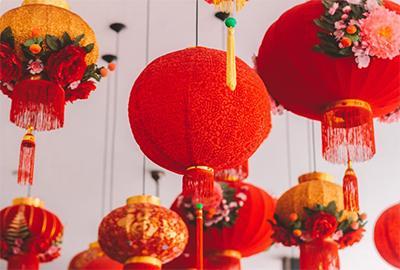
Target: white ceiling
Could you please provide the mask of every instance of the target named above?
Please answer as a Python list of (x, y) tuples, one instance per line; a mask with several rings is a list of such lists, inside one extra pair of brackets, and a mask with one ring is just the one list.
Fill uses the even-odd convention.
[[(42, 269), (66, 269), (69, 261), (73, 255), (87, 247), (88, 243), (95, 241), (101, 214), (101, 191), (104, 144), (105, 112), (107, 81), (105, 79), (88, 101), (71, 104), (67, 107), (65, 126), (62, 130), (38, 134), (36, 173), (32, 194), (43, 199), (48, 209), (58, 214), (65, 226), (65, 233), (62, 257), (51, 263), (43, 265)], [(96, 32), (102, 54), (115, 52), (115, 35), (107, 26), (114, 22), (123, 22), (129, 27), (121, 33), (117, 110), (114, 199), (113, 208), (122, 205), (127, 197), (142, 192), (142, 154), (132, 137), (127, 117), (127, 103), (131, 87), (138, 74), (145, 66), (146, 0), (70, 0), (71, 9), (86, 19)], [(386, 270), (393, 269), (380, 258), (374, 247), (372, 233), (375, 221), (380, 212), (400, 200), (400, 124), (385, 125), (376, 123), (377, 155), (368, 163), (355, 165), (359, 178), (361, 206), (370, 216), (366, 235), (361, 243), (341, 252), (342, 269), (373, 269)], [(272, 133), (250, 161), (250, 181), (277, 197), (296, 181), (297, 176), (310, 170), (308, 149), (307, 120), (291, 115), (274, 116)], [(150, 59), (156, 58), (168, 52), (195, 45), (195, 0), (151, 0), (150, 39)], [(285, 10), (302, 0), (252, 0), (238, 16), (237, 37), (237, 54), (250, 65), (267, 27)], [(8, 122), (10, 103), (6, 97), (0, 97), (0, 207), (6, 207), (14, 197), (26, 195), (27, 189), (16, 184), (16, 177), (12, 173), (18, 164), (19, 144), (24, 132)], [(200, 0), (199, 33), (200, 45), (218, 48), (223, 48), (223, 25), (213, 17), (213, 8)], [(243, 261), (243, 269), (282, 269), (278, 257), (297, 251), (277, 246), (267, 252)], [(168, 172), (161, 182), (161, 200), (168, 207), (181, 188), (181, 176)], [(327, 163), (320, 158), (319, 123), (316, 129), (318, 154), (317, 169), (334, 174), (339, 180), (342, 176), (345, 168)], [(20, 0), (0, 0), (0, 14), (19, 5)], [(154, 193), (154, 185), (147, 176), (147, 193)], [(289, 145), (286, 136), (287, 132), (286, 119), (289, 124)], [(6, 263), (0, 262), (0, 269), (6, 269)], [(288, 151), (291, 156), (291, 163), (288, 168)], [(152, 164), (148, 164), (147, 169), (158, 168)], [(110, 84), (114, 83), (115, 76), (111, 76)]]

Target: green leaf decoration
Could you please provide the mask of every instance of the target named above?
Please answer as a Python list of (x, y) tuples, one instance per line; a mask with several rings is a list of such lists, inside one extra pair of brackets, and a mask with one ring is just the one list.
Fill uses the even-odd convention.
[(90, 43), (92, 44), (89, 44), (83, 48), (85, 49), (86, 53), (90, 53), (94, 48), (94, 43)]
[(23, 43), (24, 46), (29, 48), (30, 46), (36, 43), (33, 39), (30, 39), (26, 41)]
[(72, 44), (73, 42), (70, 36), (67, 32), (64, 32), (64, 33), (62, 37), (63, 43), (63, 47), (67, 46)]
[(10, 224), (6, 231), (5, 239), (7, 243), (11, 246), (14, 246), (15, 242), (16, 239), (20, 239), (24, 240), (30, 236), (30, 234), (24, 214), (24, 210), (25, 206), (20, 206), (20, 207), (16, 215)]
[(4, 29), (1, 34), (0, 37), (1, 42), (6, 43), (12, 48), (14, 49), (15, 47), (15, 40), (12, 31), (11, 27), (8, 27)]
[(74, 44), (77, 45), (80, 43), (85, 36), (85, 34), (82, 34), (78, 36), (74, 39)]
[(336, 215), (337, 209), (336, 203), (335, 201), (331, 201), (327, 206), (325, 209), (325, 211), (333, 215)]
[(58, 51), (60, 48), (60, 43), (57, 37), (56, 37), (52, 35), (46, 35), (45, 38), (46, 44), (50, 50), (54, 51)]

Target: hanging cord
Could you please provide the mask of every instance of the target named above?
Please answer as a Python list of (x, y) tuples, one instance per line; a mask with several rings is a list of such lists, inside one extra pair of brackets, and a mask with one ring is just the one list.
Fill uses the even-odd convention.
[(196, 7), (195, 11), (196, 13), (195, 17), (196, 15), (195, 30), (195, 40), (196, 48), (199, 44), (199, 0), (196, 0)]
[(308, 171), (311, 172), (312, 170), (313, 165), (312, 158), (313, 160), (312, 153), (312, 146), (311, 129), (311, 121), (313, 120), (307, 120), (307, 143), (308, 161)]
[(31, 188), (32, 186), (31, 185), (27, 185), (27, 197), (31, 197)]
[(313, 120), (311, 120), (312, 136), (312, 146), (313, 162), (313, 171), (316, 172), (317, 170), (316, 153), (316, 149), (315, 132), (315, 121)]
[(292, 161), (291, 150), (290, 131), (290, 116), (288, 111), (286, 111), (286, 136), (287, 154), (287, 171), (288, 175), (289, 189), (292, 185)]

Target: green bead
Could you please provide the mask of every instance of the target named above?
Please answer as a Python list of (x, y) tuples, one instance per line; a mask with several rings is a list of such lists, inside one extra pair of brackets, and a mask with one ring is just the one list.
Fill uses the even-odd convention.
[(203, 204), (201, 203), (196, 203), (196, 209), (203, 209)]
[(237, 23), (236, 19), (232, 17), (230, 17), (225, 20), (225, 25), (228, 27), (235, 27)]

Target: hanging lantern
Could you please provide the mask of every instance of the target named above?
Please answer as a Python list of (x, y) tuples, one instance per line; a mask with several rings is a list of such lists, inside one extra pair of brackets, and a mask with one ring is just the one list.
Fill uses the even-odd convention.
[[(62, 128), (64, 124), (64, 111), (65, 103), (88, 98), (91, 92), (96, 89), (95, 81), (101, 81), (101, 69), (95, 63), (98, 56), (98, 49), (94, 32), (79, 16), (69, 11), (67, 1), (59, 0), (25, 0), (21, 6), (7, 12), (0, 17), (0, 91), (11, 99), (10, 121), (19, 127), (29, 130), (27, 134), (34, 140), (33, 131), (44, 131)], [(34, 151), (30, 154), (23, 154), (24, 141), (21, 146), (21, 157), (18, 175), (18, 182), (32, 184), (33, 177)], [(25, 147), (24, 149), (33, 149)]]
[(375, 245), (379, 253), (382, 257), (387, 262), (395, 267), (400, 269), (400, 204), (396, 204), (383, 212), (378, 219), (375, 225), (374, 233), (374, 237)]
[(161, 269), (162, 264), (170, 261), (182, 253), (188, 241), (188, 232), (184, 223), (178, 215), (172, 211), (159, 206), (159, 199), (155, 197), (142, 195), (129, 198), (126, 206), (118, 208), (114, 210), (104, 218), (99, 227), (99, 242), (103, 251), (111, 258), (124, 264), (124, 269)]
[(91, 270), (102, 269), (112, 270), (116, 269), (121, 270), (123, 269), (123, 265), (111, 259), (106, 255), (104, 253), (99, 246), (98, 242), (94, 242), (89, 245), (89, 249), (79, 253), (75, 256), (74, 256), (69, 265), (68, 270), (86, 270), (93, 269)]
[(213, 4), (216, 8), (225, 13), (229, 15), (225, 20), (225, 24), (227, 28), (227, 40), (226, 63), (226, 84), (231, 90), (235, 90), (237, 85), (237, 72), (235, 54), (235, 39), (234, 35), (237, 22), (235, 18), (231, 16), (235, 11), (238, 12), (244, 7), (248, 0), (206, 0), (209, 4)]
[(363, 228), (366, 222), (366, 215), (344, 210), (342, 188), (332, 182), (333, 177), (325, 173), (315, 172), (299, 176), (299, 184), (284, 193), (279, 199), (277, 203), (275, 215), (275, 220), (273, 224), (274, 231), (273, 238), (276, 243), (280, 243), (286, 246), (300, 246), (300, 270), (314, 269), (329, 270), (340, 269), (338, 249), (350, 246), (361, 240), (364, 230)]
[(225, 68), (224, 52), (201, 47), (195, 47), (171, 53), (156, 59), (144, 70), (135, 83), (132, 90), (129, 105), (129, 118), (134, 137), (144, 153), (153, 161), (163, 167), (177, 173), (184, 174), (183, 185), (184, 194), (202, 199), (212, 194), (213, 170), (232, 167), (242, 163), (250, 157), (267, 136), (271, 128), (270, 107), (265, 88), (262, 82), (255, 72), (242, 61), (238, 60), (238, 84), (236, 90), (233, 94), (224, 83), (224, 76), (220, 71)]
[(246, 179), (247, 179), (249, 171), (248, 165), (248, 161), (245, 161), (244, 163), (238, 166), (231, 168), (227, 169), (219, 170), (215, 172), (215, 180), (218, 181), (225, 181), (229, 182), (242, 181)]
[[(326, 1), (312, 0), (294, 7), (282, 15), (268, 30), (261, 45), (257, 59), (257, 69), (273, 98), (287, 109), (299, 115), (322, 122), (322, 147), (323, 157), (330, 162), (343, 164), (370, 160), (375, 153), (373, 117), (379, 117), (391, 112), (400, 106), (399, 84), (400, 76), (398, 69), (400, 62), (400, 41), (396, 37), (400, 35), (400, 6), (390, 1), (384, 1), (384, 7), (374, 0), (350, 3), (346, 1)], [(345, 182), (350, 178), (346, 177), (343, 185), (346, 202), (358, 197), (357, 189), (349, 187), (352, 182), (356, 184), (356, 179)], [(358, 202), (354, 201), (350, 204), (345, 204), (346, 210), (357, 210)], [(390, 35), (380, 34), (379, 29), (386, 29)]]
[(49, 262), (60, 256), (60, 247), (63, 231), (63, 226), (57, 216), (44, 209), (43, 202), (36, 198), (18, 198), (13, 201), (13, 205), (5, 208), (0, 211), (0, 257), (8, 261), (8, 270), (14, 270), (27, 269), (32, 270), (39, 269), (39, 263)]
[[(254, 255), (267, 249), (272, 243), (271, 235), (272, 233), (271, 226), (268, 222), (273, 216), (275, 205), (274, 199), (264, 191), (250, 184), (242, 182), (221, 182), (224, 198), (220, 205), (217, 208), (204, 211), (204, 231), (205, 269), (220, 269), (217, 265), (229, 265), (237, 267), (231, 269), (240, 269), (240, 258)], [(192, 235), (195, 225), (195, 207), (191, 200), (181, 195), (177, 199), (171, 208), (179, 214), (185, 220)], [(187, 253), (193, 253), (194, 249), (190, 239), (188, 247)], [(173, 263), (179, 268), (179, 263)]]

